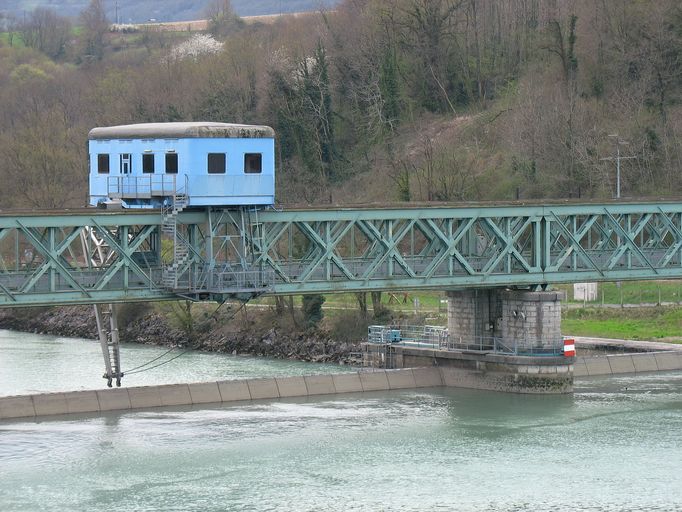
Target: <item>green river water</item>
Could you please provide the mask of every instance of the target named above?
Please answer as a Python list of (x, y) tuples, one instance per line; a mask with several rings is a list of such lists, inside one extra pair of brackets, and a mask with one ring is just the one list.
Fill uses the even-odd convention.
[[(192, 407), (0, 422), (0, 511), (122, 510), (127, 511), (319, 510), (482, 511), (682, 511), (682, 372), (665, 373), (579, 380), (573, 396), (529, 396), (443, 388), (344, 395), (204, 407)], [(76, 377), (82, 354), (98, 346), (92, 342), (4, 332), (0, 332), (0, 395), (37, 390), (93, 387)], [(168, 375), (194, 380), (339, 371), (338, 367), (205, 354), (189, 354), (172, 362), (180, 366)], [(124, 359), (133, 363), (135, 349), (124, 348)], [(161, 349), (143, 347), (145, 360)], [(150, 371), (146, 382), (155, 382)], [(92, 365), (82, 375), (93, 373)]]

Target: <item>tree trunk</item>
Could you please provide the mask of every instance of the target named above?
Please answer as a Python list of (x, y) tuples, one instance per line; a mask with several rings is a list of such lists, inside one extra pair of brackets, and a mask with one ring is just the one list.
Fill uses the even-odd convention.
[(356, 292), (355, 295), (358, 305), (360, 314), (363, 319), (367, 319), (367, 299), (366, 292)]
[(371, 292), (371, 298), (374, 318), (382, 317), (381, 316), (385, 309), (381, 303), (381, 298), (382, 292), (378, 291)]

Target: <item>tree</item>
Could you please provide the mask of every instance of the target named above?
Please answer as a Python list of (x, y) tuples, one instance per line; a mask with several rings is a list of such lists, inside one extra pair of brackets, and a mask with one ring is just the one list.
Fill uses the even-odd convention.
[(101, 60), (104, 54), (104, 37), (109, 28), (109, 25), (102, 0), (91, 0), (87, 8), (80, 13), (80, 21), (83, 26), (83, 33), (81, 38), (82, 52), (85, 57)]
[(49, 57), (53, 59), (59, 58), (65, 56), (67, 44), (69, 40), (71, 29), (71, 25), (67, 18), (62, 17), (56, 14), (54, 10), (40, 7), (35, 9), (31, 15), (20, 25), (19, 30), (23, 41), (26, 46), (33, 48), (44, 53)]
[(465, 103), (469, 100), (466, 96), (467, 84), (462, 82), (462, 67), (461, 63), (464, 56), (457, 37), (458, 15), (464, 0), (411, 0), (396, 3), (398, 7), (391, 14), (400, 45), (408, 51), (414, 63), (410, 70), (410, 80), (415, 88), (414, 93), (424, 108), (437, 112), (454, 111), (454, 105), (457, 101)]
[(231, 0), (212, 0), (207, 7), (207, 17), (209, 21), (209, 30), (214, 37), (223, 37), (233, 32), (242, 26), (242, 21), (236, 14), (231, 4)]
[(389, 309), (384, 306), (381, 301), (382, 291), (374, 291), (370, 293), (373, 311), (373, 316), (375, 320), (380, 321), (389, 321), (391, 313)]
[(578, 65), (575, 46), (577, 38), (576, 29), (578, 18), (575, 14), (571, 14), (568, 21), (568, 28), (564, 29), (562, 21), (558, 19), (550, 19), (548, 26), (548, 30), (549, 42), (542, 48), (558, 56), (561, 62), (564, 80), (567, 86), (575, 82)]
[(367, 308), (367, 296), (366, 292), (355, 292), (355, 297), (358, 303), (358, 307), (360, 316), (363, 320), (366, 320), (368, 311)]
[(195, 34), (189, 39), (173, 47), (169, 54), (169, 59), (174, 60), (182, 60), (187, 58), (196, 59), (203, 55), (209, 55), (219, 53), (223, 48), (223, 44), (215, 40), (211, 35), (203, 34)]
[(3, 173), (6, 191), (10, 194), (6, 199), (11, 207), (28, 207), (41, 209), (80, 206), (85, 205), (86, 197), (87, 169), (84, 163), (88, 160), (84, 153), (82, 141), (76, 145), (74, 139), (82, 137), (81, 133), (74, 134), (71, 128), (64, 125), (64, 116), (58, 109), (41, 113), (31, 125), (18, 129), (11, 134), (7, 133), (0, 137), (0, 153), (5, 164)]
[(304, 319), (308, 327), (312, 327), (318, 324), (322, 319), (324, 315), (322, 309), (322, 305), (325, 301), (325, 297), (322, 295), (304, 295), (302, 298), (302, 310), (304, 317)]
[(309, 119), (313, 122), (316, 150), (320, 168), (320, 174), (325, 181), (334, 178), (334, 138), (332, 100), (329, 81), (329, 75), (326, 50), (321, 41), (319, 41), (311, 62), (307, 61), (301, 63), (302, 88), (304, 92), (304, 108), (306, 108)]
[(337, 154), (333, 122), (334, 116), (326, 49), (319, 40), (313, 55), (292, 59), (280, 55), (273, 59), (269, 71), (269, 109), (277, 131), (280, 135), (281, 147), (284, 158), (299, 160), (304, 170), (310, 177), (306, 186), (311, 200), (318, 200), (322, 197), (328, 198), (330, 182), (338, 178), (336, 164)]
[(209, 120), (245, 123), (257, 122), (258, 90), (257, 86), (258, 78), (262, 73), (262, 54), (259, 48), (256, 38), (246, 37), (230, 38), (224, 43), (224, 51), (214, 58), (206, 59), (198, 65), (199, 71), (205, 79), (201, 85), (192, 110), (194, 117)]
[(16, 18), (15, 18), (9, 14), (6, 14), (4, 20), (5, 29), (7, 34), (7, 42), (10, 47), (14, 47), (14, 40), (17, 33), (18, 25)]

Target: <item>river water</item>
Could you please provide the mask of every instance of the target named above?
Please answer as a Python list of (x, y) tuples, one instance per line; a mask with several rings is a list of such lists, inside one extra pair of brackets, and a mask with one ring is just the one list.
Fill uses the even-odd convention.
[[(104, 364), (99, 341), (32, 334), (0, 330), (0, 396), (44, 392), (106, 388), (106, 380), (102, 378)], [(304, 362), (201, 352), (133, 344), (123, 344), (121, 351), (121, 364), (125, 373), (123, 384), (127, 386), (211, 381), (260, 377), (273, 377), (299, 375), (314, 373), (336, 373), (355, 370), (349, 367), (332, 364), (312, 364)]]
[[(0, 422), (0, 511), (49, 511), (118, 509), (128, 511), (318, 510), (607, 511), (682, 511), (682, 372), (579, 380), (573, 396), (528, 396), (449, 388), (395, 391), (225, 405), (124, 412), (33, 421)], [(35, 355), (32, 338), (44, 343), (45, 337), (0, 333), (0, 381), (4, 387), (7, 350), (8, 338), (25, 336), (26, 355), (12, 355), (15, 361)], [(302, 371), (299, 366), (271, 360), (269, 371)], [(247, 358), (236, 358), (237, 364), (251, 364)], [(311, 374), (321, 367), (305, 365)], [(180, 357), (191, 367), (198, 362)]]

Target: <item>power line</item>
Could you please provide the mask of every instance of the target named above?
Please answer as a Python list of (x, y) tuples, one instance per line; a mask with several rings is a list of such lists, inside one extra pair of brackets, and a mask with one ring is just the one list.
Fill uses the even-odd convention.
[(600, 158), (600, 160), (605, 161), (616, 161), (617, 178), (616, 191), (616, 198), (620, 200), (621, 194), (621, 181), (620, 160), (635, 159), (638, 157), (636, 156), (620, 156), (620, 146), (629, 144), (627, 141), (620, 139), (618, 134), (612, 134), (607, 136), (610, 138), (614, 138), (616, 143), (616, 157), (608, 157)]
[[(128, 375), (145, 372), (159, 367), (169, 363), (176, 359), (193, 350), (193, 348), (188, 348), (177, 355), (167, 360), (152, 366), (147, 366), (160, 359), (177, 348), (173, 347), (159, 356), (150, 360), (143, 364), (121, 373), (124, 375)], [(231, 316), (228, 317), (228, 321), (233, 319), (237, 313), (246, 307), (246, 305), (249, 301), (243, 301), (239, 308), (234, 311)], [(213, 317), (224, 303), (221, 303), (212, 316)]]

